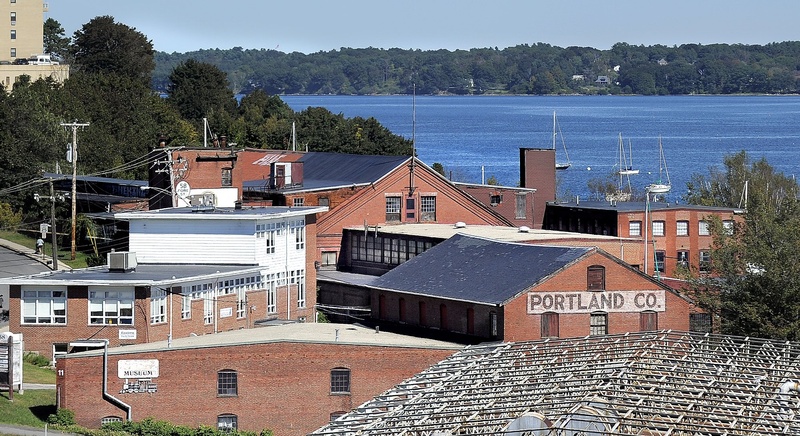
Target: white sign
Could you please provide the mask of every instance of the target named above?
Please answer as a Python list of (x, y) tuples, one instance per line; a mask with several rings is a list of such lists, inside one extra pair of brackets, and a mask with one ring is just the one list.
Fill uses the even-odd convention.
[(220, 311), (220, 318), (223, 318), (230, 317), (233, 315), (232, 308), (228, 307), (229, 308), (221, 308)]
[(642, 290), (640, 291), (599, 291), (591, 292), (587, 291), (577, 292), (532, 292), (528, 294), (528, 314), (541, 314), (547, 312), (565, 313), (620, 312), (665, 311), (665, 290)]
[(175, 192), (178, 197), (183, 199), (187, 198), (190, 194), (191, 193), (191, 189), (189, 183), (185, 181), (181, 181), (176, 185)]
[(118, 378), (123, 379), (127, 379), (136, 378), (140, 379), (145, 378), (157, 378), (159, 375), (159, 361), (156, 359), (144, 359), (140, 360), (118, 360)]
[(123, 340), (135, 340), (137, 337), (137, 331), (135, 330), (128, 329), (126, 330), (119, 330), (118, 333), (118, 339)]

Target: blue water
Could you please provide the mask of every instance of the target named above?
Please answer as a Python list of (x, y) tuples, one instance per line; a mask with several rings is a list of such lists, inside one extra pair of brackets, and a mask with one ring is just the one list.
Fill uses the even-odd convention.
[[(310, 106), (321, 106), (347, 117), (373, 117), (396, 134), (415, 139), (418, 155), (426, 164), (441, 163), (454, 181), (477, 182), (494, 175), (503, 185), (519, 185), (519, 147), (548, 148), (552, 145), (552, 117), (555, 110), (572, 167), (558, 173), (558, 192), (561, 197), (580, 195), (583, 199), (589, 197), (588, 181), (594, 178), (606, 179), (612, 175), (618, 159), (618, 139), (621, 132), (626, 145), (631, 142), (633, 163), (641, 172), (630, 179), (635, 189), (640, 189), (658, 179), (658, 137), (662, 138), (669, 173), (673, 188), (667, 199), (678, 200), (686, 193), (686, 183), (694, 173), (708, 174), (709, 166), (722, 167), (723, 156), (743, 150), (755, 158), (765, 157), (776, 170), (788, 175), (800, 175), (800, 96), (677, 96), (673, 97), (567, 96), (416, 96), (416, 126), (414, 130), (412, 96), (282, 96), (283, 100), (295, 110), (303, 110)], [(557, 160), (565, 160), (559, 138)]]

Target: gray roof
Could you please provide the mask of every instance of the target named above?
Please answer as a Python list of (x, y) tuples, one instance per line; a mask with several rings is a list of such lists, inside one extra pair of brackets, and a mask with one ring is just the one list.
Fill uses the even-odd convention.
[(397, 291), (448, 299), (498, 305), (508, 301), (596, 248), (535, 245), (503, 242), (461, 234), (457, 234), (384, 274), (373, 283), (375, 287)]
[[(607, 201), (586, 201), (582, 200), (579, 202), (572, 201), (547, 203), (547, 207), (591, 209), (608, 211), (627, 212), (644, 212), (647, 206), (647, 202), (616, 202), (612, 203)], [(727, 207), (705, 206), (699, 205), (683, 204), (659, 201), (652, 201), (648, 203), (650, 211), (659, 210), (680, 210), (713, 211), (718, 211), (739, 212), (741, 209)]]
[(162, 286), (216, 277), (222, 277), (260, 271), (264, 268), (254, 265), (203, 265), (171, 264), (138, 264), (134, 271), (124, 272), (109, 271), (108, 266), (69, 270), (50, 271), (28, 276), (20, 276), (3, 280), (3, 283), (27, 285), (85, 285), (108, 286)]
[[(328, 189), (356, 185), (366, 185), (376, 182), (410, 159), (409, 156), (362, 155), (322, 152), (308, 152), (298, 161), (303, 163), (303, 182), (301, 186), (293, 187), (287, 187), (283, 192), (298, 192), (312, 190)], [(269, 180), (253, 180), (244, 182), (244, 187), (252, 190), (263, 189)]]
[(166, 208), (148, 211), (122, 212), (115, 214), (116, 219), (173, 219), (177, 218), (184, 219), (240, 219), (247, 220), (296, 216), (302, 216), (329, 211), (326, 206), (298, 206), (294, 207), (280, 206), (231, 208), (196, 206), (191, 207), (178, 207)]

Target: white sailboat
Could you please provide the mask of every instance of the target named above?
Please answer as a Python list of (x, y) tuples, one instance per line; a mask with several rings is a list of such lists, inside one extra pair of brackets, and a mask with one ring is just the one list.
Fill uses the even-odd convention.
[(620, 132), (619, 139), (619, 167), (618, 174), (622, 176), (623, 175), (632, 175), (639, 174), (639, 170), (633, 167), (632, 158), (632, 147), (629, 139), (629, 148), (628, 153), (626, 156), (625, 151), (624, 143)]
[(564, 140), (559, 127), (556, 116), (556, 112), (554, 110), (553, 117), (553, 127), (552, 146), (553, 150), (556, 150), (557, 140), (557, 136), (561, 135), (561, 140), (566, 160), (562, 162), (556, 161), (555, 166), (555, 170), (564, 170), (569, 168), (571, 164)]
[[(656, 194), (661, 193), (668, 193), (671, 189), (671, 181), (670, 181), (664, 153), (661, 138), (659, 135), (659, 178), (658, 182), (651, 184), (646, 188), (647, 192)], [(666, 178), (666, 182), (664, 182), (664, 175)]]

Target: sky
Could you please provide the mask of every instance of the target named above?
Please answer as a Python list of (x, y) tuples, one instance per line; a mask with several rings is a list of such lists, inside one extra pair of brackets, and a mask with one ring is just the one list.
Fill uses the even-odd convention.
[(544, 43), (559, 47), (580, 46), (606, 50), (618, 42), (647, 46), (659, 44), (669, 46), (693, 43), (706, 45), (716, 43), (761, 45), (776, 42), (800, 40), (800, 0), (661, 0), (382, 0), (115, 0), (46, 0), (50, 10), (44, 15), (61, 23), (68, 37), (94, 17), (108, 15), (148, 36), (157, 51), (180, 53), (213, 48), (275, 49), (285, 53), (294, 52), (310, 53), (348, 48), (373, 47), (430, 50), (496, 47), (501, 49), (518, 45)]

